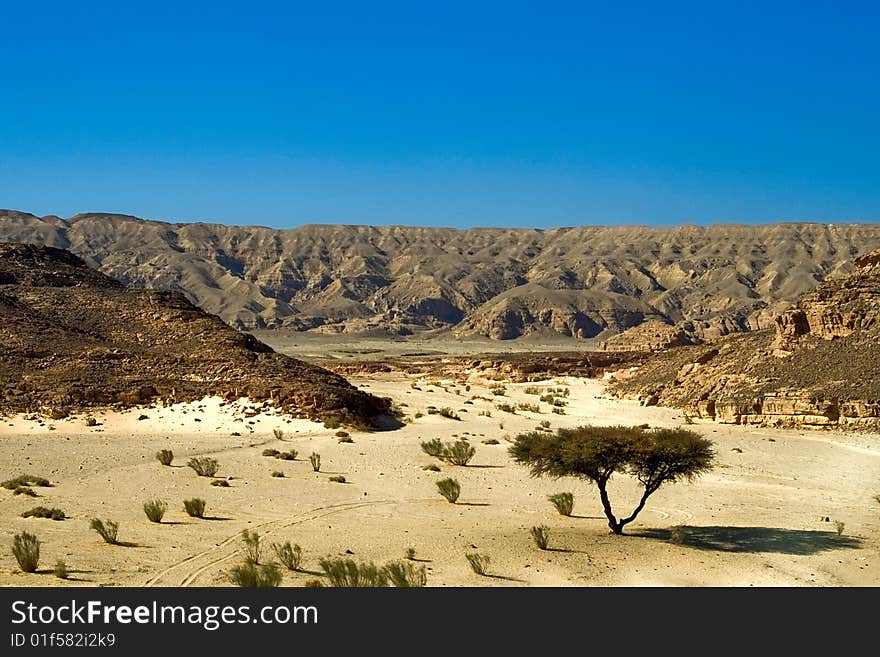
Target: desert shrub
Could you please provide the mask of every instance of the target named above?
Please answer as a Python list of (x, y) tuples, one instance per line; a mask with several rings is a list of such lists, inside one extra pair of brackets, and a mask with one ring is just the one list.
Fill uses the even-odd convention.
[(414, 415), (414, 418), (417, 419), (424, 417), (424, 413), (420, 412), (416, 412)]
[(321, 458), (320, 454), (316, 453), (312, 453), (309, 458), (313, 471), (318, 472), (320, 471), (321, 463)]
[(271, 474), (272, 477), (277, 478), (285, 478), (285, 473), (280, 471), (273, 471)]
[(565, 516), (571, 516), (573, 508), (574, 498), (572, 493), (568, 492), (560, 492), (548, 496), (548, 500), (553, 504), (559, 514)]
[(843, 521), (837, 520), (834, 523), (838, 536), (842, 536), (845, 528), (845, 524)]
[(448, 407), (444, 407), (439, 409), (438, 409), (437, 413), (441, 416), (449, 419), (458, 420), (462, 419), (454, 412), (452, 408)]
[(348, 436), (344, 436), (346, 437), (342, 437), (338, 438), (338, 443), (343, 444), (350, 444), (354, 442), (352, 438)]
[(530, 533), (536, 545), (542, 550), (548, 550), (549, 532), (549, 528), (545, 526), (534, 526), (530, 529)]
[(273, 428), (272, 432), (273, 432), (274, 437), (279, 440), (283, 440), (284, 433), (283, 429), (279, 428)]
[(277, 457), (280, 453), (280, 451), (276, 449), (268, 448), (270, 449), (264, 449), (262, 452), (262, 456), (267, 457)]
[(539, 423), (541, 427), (545, 429), (549, 429), (551, 424), (549, 420), (544, 420)]
[(211, 487), (212, 486), (221, 487), (228, 487), (230, 486), (229, 482), (223, 479), (215, 479), (210, 482)]
[(495, 386), (490, 389), (490, 392), (494, 395), (498, 396), (502, 396), (506, 395), (506, 388), (503, 386)]
[(423, 470), (437, 472), (441, 471), (441, 468), (435, 464), (430, 464), (422, 467)]
[(436, 485), (441, 495), (451, 503), (455, 503), (459, 497), (460, 493), (460, 486), (456, 479), (449, 478), (436, 481)]
[(282, 574), (275, 564), (258, 565), (250, 562), (245, 562), (230, 569), (226, 576), (229, 581), (239, 587), (278, 587), (282, 580)]
[(556, 397), (552, 394), (545, 394), (540, 396), (540, 401), (543, 402), (547, 403), (552, 405)]
[(426, 568), (424, 565), (418, 566), (410, 562), (405, 561), (389, 562), (385, 567), (386, 574), (392, 585), (396, 587), (424, 587), (427, 581)]
[(406, 549), (405, 554), (405, 558), (408, 560), (414, 560), (415, 558), (416, 552), (415, 548), (410, 547)]
[(189, 459), (187, 465), (195, 471), (198, 476), (213, 477), (219, 469), (219, 464), (217, 460), (209, 457), (194, 457)]
[(560, 415), (564, 415), (566, 414), (564, 409), (559, 407), (554, 407), (551, 409), (552, 413)]
[(385, 570), (376, 566), (373, 562), (360, 564), (350, 559), (339, 559), (321, 558), (319, 564), (331, 585), (335, 587), (383, 587), (387, 585), (388, 576)]
[(338, 431), (334, 434), (337, 438), (346, 438), (350, 436), (349, 432), (342, 430)]
[(0, 483), (3, 488), (10, 490), (14, 490), (20, 487), (34, 486), (41, 487), (47, 487), (51, 486), (50, 481), (44, 478), (32, 475), (21, 475), (15, 478)]
[(324, 427), (328, 429), (338, 429), (342, 424), (338, 418), (334, 417), (329, 417), (324, 422)]
[(285, 452), (279, 452), (275, 457), (280, 460), (291, 461), (295, 460), (298, 455), (298, 451), (292, 449)]
[(22, 572), (29, 573), (36, 572), (39, 561), (40, 555), (40, 541), (36, 536), (27, 532), (22, 532), (15, 535), (13, 541), (12, 552), (17, 561)]
[(299, 545), (293, 545), (288, 541), (283, 544), (273, 543), (271, 546), (277, 558), (286, 569), (293, 571), (299, 571), (301, 567), (302, 557), (302, 551)]
[(443, 456), (444, 450), (444, 446), (441, 440), (437, 438), (430, 439), (432, 440), (422, 442), (420, 443), (422, 451), (430, 456), (440, 458)]
[(470, 445), (466, 440), (459, 440), (454, 443), (445, 445), (443, 450), (442, 459), (454, 465), (462, 466), (466, 466), (475, 454), (475, 448)]
[(242, 551), (244, 555), (246, 563), (259, 564), (262, 548), (261, 543), (261, 539), (258, 533), (244, 529), (241, 533), (240, 542)]
[(524, 389), (524, 393), (531, 395), (542, 395), (542, 389), (538, 387), (534, 386), (529, 386)]
[(319, 580), (315, 579), (311, 579), (306, 581), (303, 585), (304, 588), (323, 588), (323, 583)]
[(560, 408), (565, 406), (569, 403), (559, 398), (557, 398), (553, 400), (552, 404), (554, 407), (558, 407)]
[(502, 403), (500, 404), (496, 404), (495, 406), (498, 410), (512, 414), (516, 414), (516, 409), (513, 405), (506, 403)]
[(66, 564), (62, 559), (58, 559), (53, 569), (53, 573), (57, 578), (65, 580), (69, 579), (69, 573)]
[(28, 486), (18, 486), (13, 490), (13, 495), (23, 495), (31, 497), (38, 497), (37, 493)]
[[(684, 429), (665, 429), (645, 430), (638, 427), (588, 425), (569, 429), (558, 429), (554, 437), (540, 432), (532, 432), (519, 435), (509, 451), (515, 461), (530, 467), (532, 475), (538, 477), (546, 475), (553, 478), (572, 476), (584, 478), (594, 483), (599, 490), (609, 527), (616, 534), (622, 534), (624, 526), (633, 521), (644, 507), (648, 497), (665, 484), (683, 480), (688, 481), (712, 468), (714, 456), (712, 443), (695, 432)], [(615, 472), (633, 476), (643, 487), (642, 496), (633, 512), (628, 517), (616, 518), (607, 494), (607, 483)]]
[(62, 510), (55, 508), (49, 508), (38, 506), (22, 513), (21, 517), (26, 518), (31, 517), (46, 518), (58, 521), (63, 520), (67, 517)]
[(467, 553), (465, 556), (473, 572), (478, 575), (485, 576), (486, 572), (491, 560), (488, 555), (484, 555), (477, 553)]
[(527, 403), (518, 403), (516, 409), (526, 411), (534, 413), (541, 413), (539, 404)]
[(151, 522), (157, 523), (161, 523), (163, 517), (167, 509), (167, 505), (164, 501), (157, 499), (144, 502), (143, 509), (146, 515)]
[(340, 475), (334, 475), (336, 476), (331, 476), (329, 479), (330, 482), (339, 483), (344, 483), (346, 482), (346, 478), (344, 476)]
[(106, 543), (113, 545), (118, 544), (117, 536), (119, 524), (111, 520), (101, 520), (94, 517), (90, 522), (90, 528), (96, 531)]
[(498, 445), (499, 443), (500, 442), (496, 439), (492, 438), (490, 439), (486, 439), (482, 441), (481, 440), (482, 444), (491, 445)]
[(480, 416), (488, 417), (492, 417), (492, 415), (491, 411), (487, 410), (482, 410), (477, 414)]
[(173, 460), (174, 456), (172, 451), (167, 449), (162, 449), (156, 453), (155, 457), (159, 461), (161, 465), (166, 466), (170, 466)]
[(205, 510), (206, 504), (205, 500), (200, 498), (191, 498), (193, 499), (184, 500), (183, 504), (186, 512), (190, 517), (203, 518)]
[(670, 532), (669, 541), (676, 545), (681, 545), (685, 544), (686, 540), (686, 532), (685, 527), (681, 525), (677, 525), (670, 528)]

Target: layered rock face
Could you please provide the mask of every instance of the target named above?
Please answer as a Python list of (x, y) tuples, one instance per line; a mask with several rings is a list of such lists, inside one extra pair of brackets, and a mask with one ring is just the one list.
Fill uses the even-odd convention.
[(672, 349), (651, 359), (643, 367), (611, 386), (614, 394), (640, 398), (645, 404), (660, 404), (683, 408), (692, 415), (726, 423), (783, 426), (840, 426), (880, 429), (880, 250), (856, 259), (853, 273), (827, 281), (776, 318), (775, 329), (726, 337), (705, 345)]
[(193, 401), (212, 394), (234, 399), (245, 397), (269, 403), (294, 415), (316, 419), (335, 417), (358, 425), (368, 425), (389, 410), (390, 402), (359, 391), (337, 374), (277, 353), (251, 335), (238, 332), (213, 315), (205, 313), (177, 292), (133, 290), (87, 266), (79, 257), (57, 248), (0, 243), (0, 412), (47, 412), (57, 415), (83, 407), (109, 405), (131, 406), (157, 401)]
[(479, 229), (463, 230), (393, 226), (304, 226), (291, 230), (204, 224), (171, 224), (122, 215), (83, 214), (67, 219), (0, 210), (0, 241), (33, 243), (68, 249), (107, 275), (133, 287), (181, 292), (192, 302), (240, 329), (287, 327), (307, 331), (408, 333), (430, 329), (506, 340), (528, 335), (591, 338), (620, 332), (652, 319), (681, 326), (692, 338), (711, 339), (734, 332), (766, 328), (775, 315), (826, 279), (851, 270), (853, 257), (880, 246), (880, 226), (806, 224), (687, 226), (672, 228), (587, 226), (546, 230)]

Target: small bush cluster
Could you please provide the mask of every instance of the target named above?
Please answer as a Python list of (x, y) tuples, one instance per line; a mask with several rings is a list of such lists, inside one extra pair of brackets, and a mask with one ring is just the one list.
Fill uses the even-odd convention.
[(385, 567), (385, 572), (392, 585), (396, 587), (425, 587), (427, 580), (426, 566), (422, 565), (418, 566), (408, 561), (389, 562)]
[(275, 478), (285, 478), (285, 473), (280, 471), (272, 471), (271, 476)]
[(320, 471), (321, 463), (321, 458), (320, 454), (316, 453), (312, 453), (309, 458), (313, 471), (318, 472)]
[(155, 457), (159, 461), (161, 465), (166, 466), (170, 466), (173, 460), (174, 456), (172, 451), (168, 449), (162, 449), (156, 453)]
[(117, 536), (119, 524), (111, 520), (101, 520), (94, 517), (90, 522), (90, 527), (97, 532), (106, 543), (113, 545), (118, 544)]
[(204, 518), (206, 503), (204, 499), (198, 498), (191, 498), (193, 499), (184, 500), (183, 504), (186, 512), (190, 517)]
[(336, 476), (331, 476), (329, 479), (330, 482), (339, 483), (346, 483), (346, 479), (344, 476), (340, 475), (334, 475)]
[(276, 457), (281, 453), (279, 450), (271, 448), (267, 448), (262, 451), (262, 456), (267, 457)]
[(211, 477), (215, 476), (220, 466), (218, 460), (208, 457), (192, 457), (186, 464), (195, 471), (198, 476)]
[(255, 564), (259, 564), (262, 550), (261, 539), (258, 533), (246, 530), (242, 530), (240, 542), (242, 550), (244, 554), (244, 559), (246, 563)]
[(150, 521), (156, 523), (161, 523), (163, 517), (167, 509), (167, 505), (164, 501), (157, 499), (144, 502), (143, 507), (144, 512)]
[(291, 461), (295, 460), (298, 455), (298, 450), (291, 449), (286, 452), (280, 452), (274, 456), (280, 460)]
[(230, 486), (229, 482), (223, 479), (215, 479), (210, 482), (211, 487), (212, 486), (219, 487), (230, 487)]
[(446, 478), (436, 482), (436, 485), (440, 493), (448, 502), (455, 503), (459, 497), (461, 492), (460, 485), (457, 480), (450, 478)]
[(13, 543), (12, 552), (18, 563), (21, 570), (26, 573), (32, 573), (36, 571), (39, 562), (40, 554), (40, 541), (36, 536), (27, 532), (22, 532), (15, 535), (13, 539)]
[(350, 559), (338, 559), (322, 558), (318, 563), (332, 586), (337, 587), (383, 587), (387, 585), (388, 575), (386, 571), (371, 562), (360, 564)]
[(13, 491), (20, 487), (36, 486), (37, 487), (47, 487), (51, 486), (50, 481), (44, 478), (32, 475), (21, 475), (17, 477), (0, 483), (0, 487)]
[(530, 529), (530, 533), (536, 545), (542, 550), (548, 550), (549, 532), (549, 528), (545, 526), (534, 526)]
[(38, 506), (22, 513), (21, 517), (26, 518), (31, 517), (52, 519), (57, 521), (64, 520), (66, 517), (65, 513), (61, 510), (56, 508), (47, 508), (42, 506)]
[(246, 562), (233, 567), (227, 574), (227, 579), (232, 583), (240, 587), (278, 587), (282, 580), (282, 575), (278, 567), (274, 564), (258, 565), (256, 563)]
[(533, 386), (529, 386), (524, 389), (524, 393), (530, 395), (534, 395), (538, 396), (542, 394), (542, 389), (539, 387)]
[(505, 396), (506, 394), (506, 388), (503, 386), (495, 386), (490, 389), (490, 391), (493, 395), (500, 396)]
[(560, 515), (567, 516), (571, 516), (573, 510), (574, 498), (572, 493), (568, 492), (561, 492), (547, 496), (548, 500), (552, 503)]
[(526, 411), (534, 413), (541, 413), (539, 404), (529, 403), (518, 403), (516, 407), (519, 410)]
[(273, 543), (271, 546), (277, 558), (286, 569), (293, 571), (298, 571), (301, 569), (302, 557), (302, 551), (299, 545), (293, 545), (288, 541), (283, 544)]
[(341, 427), (342, 423), (339, 418), (333, 417), (329, 417), (324, 422), (324, 427), (328, 429), (337, 429)]
[(488, 555), (484, 555), (477, 553), (467, 553), (465, 556), (471, 568), (475, 574), (485, 576), (489, 565), (491, 561)]
[(443, 417), (450, 419), (457, 420), (461, 420), (460, 416), (455, 413), (452, 408), (448, 407), (444, 407), (437, 410), (437, 414)]
[(445, 443), (435, 438), (429, 441), (422, 442), (421, 447), (424, 452), (429, 455), (435, 457), (452, 464), (464, 466), (468, 464), (475, 454), (475, 449), (464, 439), (458, 440), (454, 443)]
[(512, 414), (516, 414), (516, 409), (513, 405), (506, 403), (502, 403), (500, 404), (496, 404), (495, 406), (498, 410)]

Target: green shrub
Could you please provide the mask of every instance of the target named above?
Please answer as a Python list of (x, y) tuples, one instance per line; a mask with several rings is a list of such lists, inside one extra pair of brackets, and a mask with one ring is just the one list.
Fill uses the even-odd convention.
[(414, 560), (415, 558), (416, 552), (415, 548), (411, 547), (409, 547), (408, 549), (407, 547), (405, 554), (405, 558), (408, 560)]
[(286, 452), (279, 452), (276, 456), (277, 459), (288, 461), (294, 461), (298, 455), (298, 450), (291, 449)]
[(462, 419), (449, 407), (444, 407), (437, 410), (439, 416), (445, 417), (449, 419), (458, 420), (460, 421)]
[(53, 573), (57, 578), (65, 580), (69, 579), (69, 573), (64, 560), (58, 559), (53, 569)]
[(186, 512), (190, 517), (203, 518), (205, 510), (206, 504), (205, 500), (200, 498), (191, 498), (193, 499), (184, 500), (183, 504)]
[(274, 437), (278, 440), (282, 440), (283, 438), (284, 433), (283, 429), (279, 428), (273, 428), (273, 433)]
[(19, 495), (23, 495), (31, 497), (38, 497), (37, 493), (30, 488), (26, 486), (19, 486), (14, 489), (13, 494), (15, 496)]
[(209, 457), (192, 457), (186, 464), (195, 471), (198, 476), (212, 477), (216, 474), (220, 467), (217, 460)]
[(385, 570), (371, 563), (360, 564), (350, 559), (339, 559), (321, 558), (319, 564), (331, 585), (335, 587), (383, 587), (387, 585), (388, 576)]
[(0, 483), (0, 487), (10, 490), (14, 490), (20, 487), (34, 486), (41, 487), (47, 487), (51, 486), (50, 481), (44, 478), (32, 475), (21, 475), (13, 479)]
[(506, 388), (503, 386), (495, 386), (490, 389), (491, 393), (494, 395), (498, 396), (502, 396), (506, 395)]
[(117, 533), (118, 535), (118, 523), (111, 520), (107, 520), (103, 521), (94, 517), (90, 522), (90, 527), (97, 532), (106, 543), (114, 545), (118, 544)]
[(346, 478), (344, 476), (340, 475), (334, 475), (336, 476), (331, 476), (329, 479), (330, 482), (339, 483), (344, 483), (346, 482)]
[(262, 452), (262, 456), (267, 457), (276, 457), (281, 453), (280, 451), (276, 449), (268, 448), (269, 449), (264, 449)]
[(475, 449), (465, 440), (459, 440), (452, 444), (446, 444), (443, 450), (442, 459), (454, 465), (461, 466), (466, 466), (475, 454)]
[(534, 413), (541, 413), (539, 404), (528, 403), (517, 403), (517, 409)]
[(484, 555), (477, 553), (467, 553), (465, 556), (473, 572), (478, 575), (485, 576), (488, 567), (490, 563), (490, 559), (488, 555)]
[(542, 550), (547, 550), (549, 538), (549, 528), (545, 526), (534, 526), (530, 529), (530, 533), (536, 545)]
[(167, 505), (164, 501), (157, 499), (144, 502), (143, 507), (144, 512), (150, 521), (156, 523), (161, 523), (163, 517), (167, 509)]
[(46, 518), (58, 521), (66, 519), (65, 513), (62, 510), (55, 508), (50, 509), (42, 506), (38, 506), (22, 513), (21, 517), (26, 518), (31, 517)]
[(516, 409), (513, 405), (506, 403), (502, 403), (495, 405), (498, 410), (512, 414), (516, 414)]
[(240, 587), (278, 587), (282, 580), (282, 574), (275, 564), (258, 565), (250, 562), (246, 562), (233, 567), (227, 574), (227, 579), (232, 583)]
[(386, 574), (392, 585), (396, 587), (425, 587), (427, 579), (425, 565), (417, 566), (410, 562), (398, 561), (400, 562), (390, 562), (385, 567)]
[(437, 438), (433, 438), (432, 440), (426, 441), (420, 443), (422, 451), (433, 457), (442, 458), (444, 451), (444, 446), (441, 440)]
[(167, 449), (163, 449), (155, 454), (157, 460), (164, 466), (170, 466), (173, 460), (174, 456), (172, 451)]
[(283, 544), (273, 543), (271, 546), (277, 558), (288, 570), (297, 571), (301, 570), (302, 555), (302, 551), (299, 545), (293, 545), (288, 541)]
[(309, 458), (313, 471), (318, 472), (320, 471), (321, 463), (321, 458), (320, 454), (316, 453), (312, 453)]
[(456, 479), (449, 478), (436, 481), (436, 485), (440, 493), (448, 502), (455, 503), (459, 497), (460, 493), (460, 486)]
[(542, 389), (538, 387), (533, 386), (529, 386), (524, 389), (524, 393), (531, 395), (542, 395)]
[(242, 551), (244, 555), (246, 563), (259, 564), (261, 555), (261, 539), (258, 533), (244, 529), (241, 533), (241, 537), (240, 541)]
[(567, 516), (571, 516), (573, 508), (574, 498), (572, 493), (568, 492), (562, 492), (547, 496), (548, 500), (552, 503), (560, 515)]
[(14, 536), (12, 550), (22, 572), (29, 573), (34, 573), (37, 569), (40, 556), (40, 541), (36, 536), (27, 532), (22, 532)]

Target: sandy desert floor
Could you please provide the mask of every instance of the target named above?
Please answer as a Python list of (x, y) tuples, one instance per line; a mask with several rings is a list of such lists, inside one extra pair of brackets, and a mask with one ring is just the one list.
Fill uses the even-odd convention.
[[(259, 532), (266, 543), (290, 541), (303, 546), (305, 573), (285, 573), (284, 586), (299, 586), (318, 576), (318, 558), (334, 554), (379, 564), (402, 557), (410, 546), (428, 570), (428, 586), (703, 586), (847, 586), (880, 584), (880, 505), (872, 498), (880, 492), (880, 435), (774, 430), (697, 423), (692, 428), (716, 441), (717, 468), (694, 483), (661, 487), (625, 536), (610, 535), (594, 487), (587, 481), (533, 479), (507, 456), (508, 439), (547, 420), (553, 428), (588, 423), (676, 426), (684, 422), (680, 412), (601, 398), (601, 381), (568, 379), (526, 384), (506, 384), (506, 396), (493, 396), (487, 384), (437, 386), (398, 374), (351, 381), (374, 393), (392, 397), (410, 418), (431, 406), (455, 408), (461, 422), (428, 413), (396, 431), (351, 434), (354, 443), (344, 444), (320, 424), (249, 411), (246, 405), (222, 405), (216, 398), (199, 404), (97, 414), (98, 426), (86, 427), (83, 416), (65, 420), (0, 420), (0, 480), (27, 473), (45, 477), (53, 483), (31, 499), (0, 488), (0, 584), (32, 586), (77, 585), (189, 586), (226, 585), (223, 572), (239, 561), (238, 535), (245, 528)], [(566, 415), (521, 411), (514, 415), (495, 409), (495, 403), (537, 402), (523, 390), (534, 385), (570, 388)], [(477, 453), (467, 468), (443, 464), (421, 452), (420, 441), (436, 437), (449, 440), (467, 436)], [(43, 544), (39, 573), (20, 573), (10, 550), (13, 535), (23, 529), (38, 535)], [(229, 479), (229, 488), (215, 487), (184, 465), (192, 455), (211, 455), (222, 464), (217, 477)], [(637, 485), (626, 477), (617, 478), (610, 493), (618, 511), (628, 511), (637, 499)], [(106, 545), (88, 525), (92, 516), (119, 521), (121, 546)], [(547, 500), (548, 493), (571, 490), (575, 496), (574, 516), (559, 516)], [(435, 480), (450, 476), (462, 483), (459, 503), (448, 504), (436, 491)], [(149, 522), (141, 508), (144, 500), (165, 499), (170, 507), (161, 525)], [(63, 521), (19, 517), (35, 505), (60, 508), (70, 517)], [(473, 574), (465, 558), (469, 551), (490, 556), (489, 577)], [(188, 517), (181, 502), (192, 496), (207, 500), (206, 520)], [(528, 532), (535, 524), (550, 527), (550, 551), (538, 551)], [(299, 450), (297, 461), (282, 461), (260, 455), (267, 448)], [(52, 565), (63, 558), (72, 574), (67, 582), (52, 576)], [(686, 524), (684, 545), (669, 542), (669, 527)], [(172, 467), (161, 466), (153, 456), (160, 449), (174, 450)], [(314, 473), (307, 458), (312, 451), (322, 454), (321, 472)], [(441, 473), (422, 470), (430, 463), (441, 465)], [(835, 530), (835, 520), (845, 523), (842, 536)], [(272, 434), (275, 427), (285, 430), (281, 441)], [(347, 483), (328, 481), (341, 473)]]

